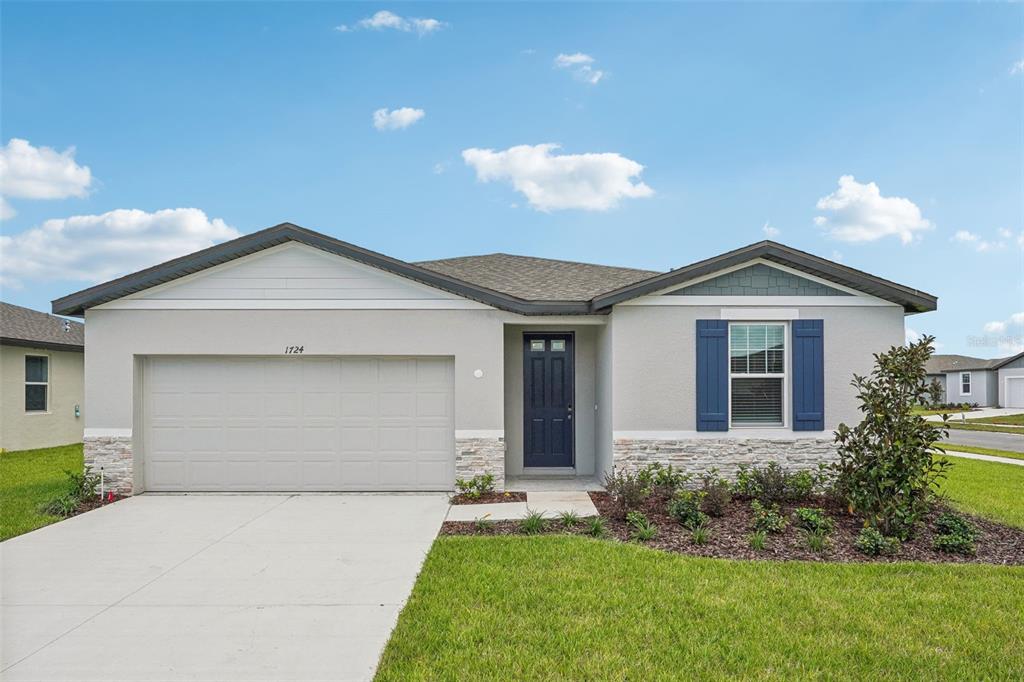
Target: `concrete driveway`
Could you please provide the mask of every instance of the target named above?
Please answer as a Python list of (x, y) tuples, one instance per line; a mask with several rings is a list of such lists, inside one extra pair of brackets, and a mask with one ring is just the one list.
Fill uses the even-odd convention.
[(448, 508), (446, 495), (141, 495), (1, 543), (2, 610), (1, 677), (5, 680), (326, 680), (369, 678)]

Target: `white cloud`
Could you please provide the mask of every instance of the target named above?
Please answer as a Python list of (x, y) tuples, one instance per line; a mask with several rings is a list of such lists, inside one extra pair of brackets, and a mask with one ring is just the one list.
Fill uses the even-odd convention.
[(109, 279), (240, 236), (239, 232), (220, 219), (209, 219), (203, 211), (193, 208), (163, 209), (152, 213), (134, 209), (119, 209), (99, 215), (84, 215), (48, 220), (38, 226), (12, 236), (0, 236), (0, 250), (4, 255), (0, 276), (0, 282), (7, 286), (20, 287), (25, 281), (74, 280), (96, 282)]
[(1002, 333), (1006, 331), (1007, 327), (1007, 323), (1003, 321), (993, 321), (985, 324), (983, 328), (986, 333)]
[(437, 175), (443, 174), (447, 169), (450, 163), (446, 162), (436, 162), (432, 168), (433, 173)]
[(1014, 75), (1024, 73), (1024, 59), (1016, 62), (1010, 67), (1009, 74)]
[(998, 228), (997, 233), (1001, 238), (1006, 239), (1012, 239), (1013, 235), (1012, 231), (1006, 228)]
[(373, 125), (378, 130), (398, 130), (407, 128), (421, 119), (425, 116), (425, 110), (407, 107), (403, 107), (389, 111), (385, 108), (378, 109), (373, 114)]
[(551, 153), (561, 147), (557, 144), (548, 143), (535, 145), (518, 145), (503, 151), (473, 148), (466, 149), (461, 153), (465, 163), (476, 170), (478, 180), (483, 182), (506, 181), (526, 197), (531, 207), (544, 212), (567, 209), (603, 211), (613, 208), (624, 198), (641, 198), (653, 196), (654, 191), (638, 179), (644, 167), (639, 163), (616, 153), (556, 154)]
[(1010, 314), (1007, 319), (987, 322), (983, 326), (983, 331), (994, 336), (988, 337), (980, 337), (979, 342), (987, 346), (995, 346), (1002, 352), (1015, 354), (1024, 351), (1024, 311)]
[(3, 196), (0, 196), (0, 220), (6, 220), (15, 216), (16, 212), (6, 200)]
[(431, 18), (403, 17), (387, 10), (381, 10), (371, 16), (360, 20), (351, 26), (343, 24), (336, 27), (339, 32), (350, 32), (361, 29), (370, 30), (394, 30), (402, 32), (414, 32), (422, 36), (438, 31), (447, 26), (445, 22)]
[[(74, 160), (75, 150), (72, 146), (62, 152), (46, 147), (35, 147), (27, 140), (12, 137), (6, 146), (0, 147), (0, 197), (28, 199), (62, 199), (72, 197), (85, 197), (92, 182), (90, 167), (80, 165)], [(11, 218), (16, 211), (4, 200), (0, 212), (3, 218)]]
[(1009, 319), (1010, 323), (1017, 325), (1024, 325), (1024, 312), (1019, 312), (1011, 315)]
[[(951, 239), (951, 241), (969, 246), (979, 253), (983, 253), (1000, 250), (1004, 248), (1006, 244), (1002, 241), (993, 241), (985, 240), (979, 235), (966, 230), (958, 230)], [(1000, 235), (1004, 232), (1009, 233), (1008, 231), (1000, 230)]]
[(839, 178), (839, 187), (835, 192), (819, 199), (816, 205), (819, 210), (831, 212), (829, 216), (816, 216), (814, 222), (835, 239), (851, 242), (870, 242), (889, 236), (898, 236), (904, 245), (912, 242), (917, 233), (933, 228), (933, 224), (923, 217), (918, 206), (906, 198), (882, 196), (877, 185), (872, 182), (866, 184), (858, 183), (852, 175), (844, 175)]
[(778, 236), (781, 231), (777, 228), (771, 225), (769, 221), (766, 221), (762, 227), (762, 231), (768, 239), (772, 239)]
[(595, 60), (592, 56), (582, 53), (577, 52), (572, 54), (566, 54), (562, 53), (556, 56), (554, 62), (555, 68), (565, 69), (570, 70), (575, 79), (594, 85), (598, 83), (605, 75), (604, 71), (596, 69), (592, 66)]

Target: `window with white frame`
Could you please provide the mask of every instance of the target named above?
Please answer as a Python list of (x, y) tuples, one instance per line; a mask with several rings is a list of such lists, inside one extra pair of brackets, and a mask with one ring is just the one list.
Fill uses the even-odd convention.
[(971, 381), (972, 377), (970, 372), (961, 372), (960, 375), (961, 391), (961, 395), (971, 395)]
[(25, 412), (46, 412), (48, 408), (48, 356), (25, 355)]
[(783, 410), (786, 373), (785, 350), (785, 325), (781, 323), (734, 323), (729, 326), (730, 371), (730, 423), (734, 426), (777, 426), (785, 424)]

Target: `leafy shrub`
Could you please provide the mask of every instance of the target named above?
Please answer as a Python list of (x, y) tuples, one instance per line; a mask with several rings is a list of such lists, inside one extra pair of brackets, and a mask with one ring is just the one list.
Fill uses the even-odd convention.
[(778, 504), (774, 504), (769, 507), (765, 507), (759, 501), (755, 500), (751, 503), (753, 513), (753, 526), (756, 531), (775, 534), (783, 532), (787, 524), (787, 520), (779, 512)]
[(64, 470), (65, 478), (63, 486), (63, 493), (41, 507), (41, 511), (45, 514), (66, 518), (75, 514), (82, 503), (98, 497), (100, 481), (100, 475), (93, 475), (87, 467), (82, 473)]
[(75, 514), (79, 505), (79, 499), (71, 495), (65, 494), (52, 500), (43, 506), (41, 510), (44, 514), (63, 518), (67, 518)]
[(743, 465), (738, 466), (736, 481), (732, 489), (739, 495), (760, 501), (763, 505), (788, 501), (802, 501), (810, 498), (828, 481), (827, 467), (819, 467), (817, 471), (805, 470), (786, 472), (777, 462), (771, 462), (762, 467)]
[(632, 511), (627, 514), (627, 522), (631, 528), (630, 538), (636, 541), (645, 542), (654, 538), (657, 534), (657, 528), (653, 523), (648, 520), (644, 514), (638, 511)]
[(863, 528), (858, 535), (854, 543), (857, 550), (869, 556), (877, 556), (891, 554), (895, 554), (899, 549), (901, 543), (898, 538), (892, 538), (884, 536), (881, 532), (872, 527), (868, 526)]
[(945, 512), (935, 520), (936, 534), (933, 539), (933, 548), (943, 552), (969, 555), (975, 553), (975, 542), (980, 536), (978, 529), (963, 517), (955, 513)]
[(625, 517), (628, 512), (639, 508), (650, 495), (650, 488), (637, 474), (621, 471), (606, 474), (604, 484), (607, 491), (612, 497), (621, 515)]
[(831, 541), (826, 533), (820, 532), (804, 531), (803, 533), (806, 546), (813, 551), (817, 553), (822, 553), (828, 549), (831, 545)]
[(547, 523), (542, 512), (532, 511), (526, 514), (520, 522), (520, 530), (525, 534), (531, 535), (541, 533), (546, 529)]
[(638, 480), (648, 489), (649, 493), (665, 498), (670, 497), (681, 487), (690, 480), (691, 476), (675, 469), (670, 465), (666, 466), (656, 462), (647, 465), (638, 471), (637, 476)]
[(748, 535), (747, 541), (750, 548), (756, 551), (762, 551), (765, 549), (767, 542), (767, 534), (763, 531), (756, 531)]
[(692, 530), (692, 540), (695, 545), (706, 545), (710, 537), (710, 532), (707, 526), (702, 525)]
[(702, 483), (700, 491), (703, 497), (701, 503), (701, 511), (712, 517), (719, 517), (723, 516), (732, 500), (732, 490), (729, 481), (717, 476), (717, 472), (713, 471), (702, 477)]
[(812, 533), (827, 535), (833, 531), (835, 527), (834, 521), (820, 508), (814, 508), (800, 507), (795, 510), (793, 514), (794, 524), (798, 527)]
[(569, 528), (575, 527), (580, 521), (580, 517), (575, 511), (567, 510), (558, 514), (558, 518), (564, 527)]
[(587, 534), (596, 538), (604, 537), (606, 534), (606, 523), (603, 517), (597, 516), (589, 519), (587, 527)]
[(892, 347), (888, 352), (875, 355), (875, 366), (869, 376), (855, 375), (851, 383), (857, 391), (864, 418), (854, 429), (841, 423), (836, 432), (839, 458), (837, 486), (854, 511), (865, 516), (870, 524), (886, 535), (907, 539), (930, 507), (938, 482), (945, 477), (950, 463), (934, 456), (933, 449), (943, 435), (948, 435), (946, 415), (941, 424), (927, 421), (911, 410), (929, 390), (925, 382), (925, 364), (932, 354), (933, 337), (926, 336), (918, 342), (905, 346)]
[(475, 518), (474, 525), (477, 531), (482, 532), (490, 532), (494, 527), (496, 523), (485, 515), (484, 517)]
[(700, 510), (704, 496), (703, 492), (684, 489), (679, 489), (667, 507), (668, 514), (682, 525), (692, 530), (707, 524), (708, 516)]
[(476, 475), (471, 479), (457, 479), (456, 483), (456, 487), (460, 494), (472, 499), (478, 499), (486, 494), (490, 494), (494, 492), (494, 478), (493, 474)]

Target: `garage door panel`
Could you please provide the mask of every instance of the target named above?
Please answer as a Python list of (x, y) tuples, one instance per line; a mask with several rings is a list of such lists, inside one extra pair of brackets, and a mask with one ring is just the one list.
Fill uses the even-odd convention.
[(150, 358), (145, 371), (146, 465), (147, 488), (151, 490), (397, 490), (451, 489), (454, 476), (453, 371), (451, 358), (304, 357), (254, 358)]
[(1014, 408), (1024, 408), (1024, 377), (1009, 377), (1005, 379), (1006, 393), (1006, 403), (1005, 407)]

